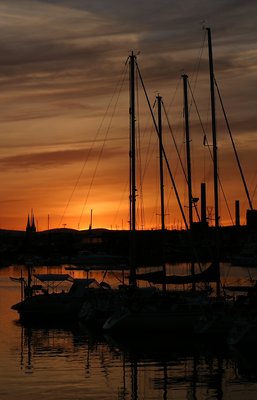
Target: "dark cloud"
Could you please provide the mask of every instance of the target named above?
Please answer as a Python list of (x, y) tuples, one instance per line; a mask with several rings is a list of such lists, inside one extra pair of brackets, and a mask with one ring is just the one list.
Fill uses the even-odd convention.
[(256, 38), (255, 19), (257, 8), (256, 2), (252, 0), (245, 2), (238, 0), (219, 0), (215, 1), (207, 0), (192, 0), (182, 2), (178, 0), (161, 0), (157, 2), (153, 0), (142, 1), (132, 0), (128, 2), (117, 0), (108, 1), (108, 3), (104, 0), (93, 2), (89, 0), (85, 0), (75, 1), (71, 0), (53, 1), (50, 0), (42, 2), (68, 9), (78, 10), (81, 12), (88, 11), (100, 17), (105, 20), (112, 20), (114, 25), (119, 26), (120, 33), (131, 32), (141, 33), (145, 42), (153, 43), (152, 49), (158, 53), (158, 49), (153, 45), (157, 41), (162, 44), (168, 45), (174, 49), (193, 47), (198, 44), (198, 36), (197, 32), (203, 23), (212, 26), (215, 31), (218, 41), (227, 41), (231, 38), (247, 35), (253, 42)]
[[(194, 1), (182, 2), (159, 1), (126, 2), (111, 0), (107, 5), (105, 1), (33, 1), (33, 9), (37, 19), (33, 18), (34, 14), (28, 12), (32, 1), (5, 2), (6, 8), (11, 10), (15, 16), (15, 6), (21, 7), (26, 22), (13, 26), (7, 23), (0, 38), (0, 49), (2, 56), (0, 62), (0, 70), (1, 86), (3, 93), (13, 94), (14, 98), (26, 102), (52, 102), (70, 100), (80, 108), (86, 107), (82, 102), (89, 97), (95, 97), (111, 94), (115, 83), (114, 78), (122, 73), (124, 63), (130, 49), (134, 47), (143, 53), (139, 57), (144, 77), (150, 85), (154, 85), (154, 90), (161, 88), (164, 82), (166, 86), (173, 84), (183, 70), (190, 74), (196, 71), (197, 58), (204, 35), (201, 29), (201, 21), (205, 19), (207, 23), (212, 23), (216, 74), (252, 68), (257, 59), (241, 59), (242, 50), (249, 47), (252, 42), (256, 40), (257, 32), (252, 27), (257, 6), (252, 0), (243, 5), (241, 1)], [(59, 115), (66, 111), (52, 108), (44, 116)], [(41, 6), (46, 15), (45, 20), (43, 15), (41, 24), (37, 24), (41, 10)], [(61, 10), (60, 15), (51, 16), (51, 7), (57, 7), (56, 11)], [(27, 118), (38, 118), (44, 111), (42, 110)], [(200, 72), (207, 77), (208, 71), (207, 67)], [(27, 117), (17, 112), (16, 119)], [(224, 48), (229, 45), (230, 49), (224, 52)]]
[[(174, 55), (175, 51), (186, 52), (190, 50), (199, 48), (201, 41), (201, 14), (212, 20), (216, 46), (232, 43), (237, 39), (237, 44), (256, 41), (257, 32), (251, 29), (254, 19), (254, 12), (257, 8), (254, 2), (250, 1), (245, 4), (235, 1), (201, 1), (179, 2), (161, 1), (157, 3), (153, 1), (139, 2), (134, 1), (127, 3), (115, 1), (106, 2), (76, 1), (66, 1), (41, 1), (42, 5), (56, 6), (65, 11), (61, 19), (56, 18), (56, 23), (62, 26), (64, 18), (69, 29), (63, 31), (54, 27), (45, 26), (46, 30), (39, 32), (34, 22), (25, 34), (16, 28), (19, 35), (6, 41), (5, 35), (0, 39), (1, 53), (6, 55), (0, 59), (1, 74), (20, 76), (20, 84), (25, 81), (32, 83), (41, 79), (45, 84), (53, 79), (61, 78), (64, 82), (68, 79), (84, 75), (88, 82), (95, 77), (105, 79), (112, 76), (119, 70), (120, 66), (115, 63), (114, 55), (120, 57), (120, 61), (134, 45), (147, 56), (145, 62), (151, 64), (153, 69), (160, 63), (152, 63), (150, 59), (162, 57), (163, 65), (158, 70), (159, 75), (165, 77), (165, 64), (173, 62), (180, 64)], [(67, 8), (79, 11), (75, 16), (69, 17)], [(185, 68), (184, 56), (179, 67), (174, 66), (173, 70)], [(190, 53), (187, 58), (188, 64), (195, 55)], [(92, 29), (86, 29), (88, 20), (92, 19), (89, 24)], [(88, 16), (86, 12), (91, 12), (92, 16)], [(94, 21), (95, 14), (99, 18)], [(39, 5), (41, 2), (32, 2)]]

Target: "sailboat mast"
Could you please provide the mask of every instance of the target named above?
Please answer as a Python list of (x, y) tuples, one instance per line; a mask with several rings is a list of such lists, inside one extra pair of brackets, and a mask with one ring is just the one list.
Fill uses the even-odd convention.
[(159, 141), (159, 159), (160, 179), (160, 190), (161, 210), (161, 230), (164, 231), (165, 229), (165, 220), (164, 199), (164, 185), (163, 164), (163, 152), (162, 131), (162, 97), (158, 95), (156, 98), (157, 98), (158, 112), (158, 121)]
[[(164, 253), (164, 247), (165, 223), (165, 219), (164, 198), (164, 184), (163, 163), (163, 151), (162, 130), (162, 97), (158, 95), (156, 98), (157, 99), (158, 113), (158, 125), (159, 153), (159, 158), (160, 180), (160, 189), (161, 211), (161, 223), (162, 243), (161, 254), (163, 273), (165, 277), (166, 275), (166, 269)], [(163, 283), (163, 291), (166, 291), (166, 285), (167, 284)]]
[(136, 229), (136, 161), (135, 152), (136, 146), (135, 141), (136, 143), (135, 108), (135, 65), (136, 57), (132, 51), (129, 57), (130, 73), (130, 107), (129, 111), (130, 115), (130, 230), (135, 231)]
[(186, 144), (187, 166), (187, 171), (188, 197), (189, 219), (189, 225), (190, 229), (192, 229), (193, 219), (193, 212), (192, 191), (192, 187), (191, 166), (190, 143), (189, 117), (188, 104), (188, 76), (184, 74), (185, 75), (182, 75), (183, 80), (184, 96), (184, 110), (185, 124)]
[(129, 86), (130, 106), (129, 110), (130, 122), (130, 183), (130, 278), (129, 280), (131, 285), (136, 286), (136, 277), (135, 254), (135, 243), (136, 221), (136, 134), (135, 101), (135, 69), (136, 57), (132, 51), (129, 57), (130, 75)]
[(219, 215), (218, 180), (218, 166), (217, 149), (216, 126), (216, 115), (215, 102), (214, 79), (214, 71), (213, 62), (212, 45), (211, 32), (210, 28), (206, 28), (208, 36), (208, 40), (209, 62), (210, 86), (211, 102), (212, 124), (212, 131), (213, 153), (213, 165), (214, 177), (213, 175), (214, 181), (214, 197), (215, 219), (215, 227), (218, 228), (219, 226)]
[[(187, 175), (188, 197), (189, 219), (188, 223), (190, 230), (190, 241), (192, 241), (192, 237), (193, 215), (193, 208), (192, 185), (191, 163), (190, 142), (190, 136), (189, 121), (188, 98), (188, 77), (185, 73), (184, 75), (182, 75), (183, 80), (184, 102), (184, 115), (185, 123), (186, 145), (187, 167)], [(195, 273), (195, 268), (193, 260), (191, 263), (191, 274), (194, 275)], [(195, 292), (195, 284), (193, 281), (192, 286), (192, 291)], [(192, 242), (190, 243), (192, 248), (193, 248)]]
[[(214, 197), (215, 219), (215, 230), (216, 228), (215, 237), (215, 262), (217, 266), (218, 271), (220, 272), (219, 258), (219, 206), (218, 183), (218, 164), (217, 149), (216, 126), (216, 113), (215, 106), (214, 77), (214, 71), (213, 62), (212, 45), (211, 32), (210, 28), (206, 28), (208, 36), (209, 65), (210, 85), (211, 101), (212, 123), (212, 130), (213, 152), (213, 166), (214, 176), (213, 174), (214, 182)], [(220, 282), (218, 277), (216, 284), (216, 293), (218, 297), (220, 294)]]

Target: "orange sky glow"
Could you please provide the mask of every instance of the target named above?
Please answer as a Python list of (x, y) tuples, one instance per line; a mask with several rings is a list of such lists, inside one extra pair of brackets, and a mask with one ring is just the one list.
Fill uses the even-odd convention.
[[(141, 1), (124, 2), (115, 0), (97, 2), (77, 0), (43, 1), (35, 0), (2, 0), (0, 6), (1, 33), (0, 90), (1, 111), (0, 116), (0, 229), (25, 230), (28, 215), (33, 209), (38, 229), (61, 228), (88, 229), (90, 222), (90, 214), (93, 209), (93, 228), (129, 229), (129, 118), (128, 67), (126, 61), (132, 49), (138, 54), (137, 60), (150, 101), (156, 114), (155, 100), (158, 93), (162, 96), (168, 118), (163, 114), (163, 138), (164, 146), (186, 216), (188, 212), (187, 187), (173, 142), (174, 137), (184, 164), (186, 159), (183, 107), (183, 83), (180, 75), (187, 73), (195, 101), (189, 93), (193, 197), (200, 197), (200, 182), (207, 182), (207, 215), (213, 225), (213, 173), (210, 155), (212, 147), (207, 39), (202, 20), (212, 31), (215, 77), (218, 83), (253, 205), (256, 209), (257, 169), (257, 122), (256, 115), (257, 53), (256, 2), (204, 1), (167, 2)], [(160, 229), (159, 158), (157, 137), (140, 83), (137, 84), (137, 229)], [(249, 207), (218, 98), (216, 96), (218, 154), (220, 187), (220, 225), (233, 225), (235, 200), (240, 200), (241, 222), (245, 223), (246, 211)], [(184, 227), (172, 184), (165, 167), (165, 188), (166, 228), (179, 229)], [(208, 140), (209, 147), (204, 145), (204, 134)]]

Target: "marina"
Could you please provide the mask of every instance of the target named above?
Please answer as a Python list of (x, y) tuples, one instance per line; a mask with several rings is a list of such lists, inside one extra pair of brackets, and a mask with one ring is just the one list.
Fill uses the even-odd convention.
[[(235, 346), (214, 340), (209, 342), (202, 339), (194, 340), (188, 334), (182, 341), (180, 336), (162, 335), (113, 335), (89, 329), (85, 324), (79, 323), (63, 326), (53, 324), (21, 324), (15, 311), (10, 306), (20, 299), (20, 287), (9, 276), (20, 276), (20, 266), (0, 269), (1, 353), (1, 376), (0, 393), (2, 399), (24, 400), (28, 397), (37, 398), (39, 391), (44, 399), (51, 399), (54, 393), (57, 400), (101, 398), (122, 400), (162, 398), (166, 399), (174, 397), (181, 398), (192, 397), (199, 400), (210, 396), (218, 400), (229, 400), (233, 393), (233, 399), (238, 400), (243, 396), (249, 400), (255, 400), (257, 376), (255, 346)], [(245, 283), (248, 279), (245, 268), (222, 266), (222, 282), (232, 283), (238, 281)], [(104, 273), (99, 271), (90, 271), (90, 278), (100, 281)], [(110, 273), (106, 278), (110, 285), (114, 284), (114, 276)], [(52, 273), (65, 273), (60, 267), (51, 270)], [(47, 267), (39, 269), (38, 273), (46, 273)], [(77, 276), (81, 278), (85, 272), (78, 271)], [(249, 272), (254, 275), (254, 270)]]
[[(230, 20), (226, 18), (228, 4), (206, 2), (208, 21), (201, 21), (201, 36), (192, 22), (200, 16), (195, 6), (165, 2), (165, 8), (148, 1), (137, 4), (138, 16), (132, 4), (106, 4), (66, 0), (42, 2), (16, 1), (11, 4), (4, 0), (0, 13), (4, 22), (1, 72), (1, 143), (0, 172), (2, 177), (0, 243), (0, 400), (99, 400), (185, 400), (257, 400), (257, 263), (256, 144), (255, 92), (256, 64), (254, 26), (247, 23), (257, 6), (234, 4)], [(212, 15), (217, 22), (211, 30)]]
[[(20, 272), (20, 277), (9, 277), (19, 286), (20, 296), (20, 301), (10, 307), (17, 312), (21, 323), (59, 323), (63, 325), (80, 322), (89, 328), (93, 328), (103, 332), (118, 334), (122, 336), (129, 333), (133, 335), (156, 334), (195, 338), (199, 336), (210, 341), (214, 338), (221, 343), (240, 342), (246, 344), (250, 341), (242, 335), (243, 329), (248, 331), (253, 330), (251, 337), (251, 342), (255, 343), (255, 321), (257, 317), (256, 304), (256, 282), (251, 271), (242, 273), (237, 280), (231, 278), (237, 269), (242, 270), (242, 267), (236, 267), (229, 264), (223, 264), (223, 271), (219, 273), (219, 295), (216, 294), (215, 287), (217, 278), (216, 273), (212, 273), (213, 265), (200, 274), (193, 275), (195, 286), (192, 292), (190, 276), (186, 272), (190, 268), (190, 264), (184, 264), (175, 266), (166, 265), (165, 290), (163, 290), (163, 276), (162, 271), (144, 272), (136, 276), (141, 278), (136, 286), (130, 286), (130, 272), (105, 270), (73, 270), (71, 275), (60, 273), (65, 267), (59, 267), (58, 273), (47, 273), (39, 274), (30, 266), (22, 266)], [(235, 334), (238, 330), (238, 340)], [(149, 270), (149, 266), (142, 269)], [(173, 272), (180, 271), (180, 275)], [(38, 281), (44, 284), (39, 286)]]

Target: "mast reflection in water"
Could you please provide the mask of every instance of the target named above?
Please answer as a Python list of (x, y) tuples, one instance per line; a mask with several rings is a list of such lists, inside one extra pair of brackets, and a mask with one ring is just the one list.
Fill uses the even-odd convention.
[(238, 400), (243, 398), (249, 400), (256, 399), (257, 387), (257, 371), (256, 362), (257, 352), (251, 348), (238, 350), (224, 345), (220, 347), (218, 343), (206, 343), (188, 338), (181, 341), (176, 337), (143, 336), (113, 337), (90, 331), (83, 325), (72, 326), (68, 328), (43, 326), (22, 326), (17, 321), (17, 316), (9, 307), (20, 299), (19, 287), (9, 279), (13, 271), (5, 269), (0, 271), (0, 311), (1, 315), (0, 344), (1, 356), (0, 360), (1, 372), (0, 399), (24, 400), (41, 398), (45, 400), (96, 399), (116, 400), (171, 399), (211, 399)]

